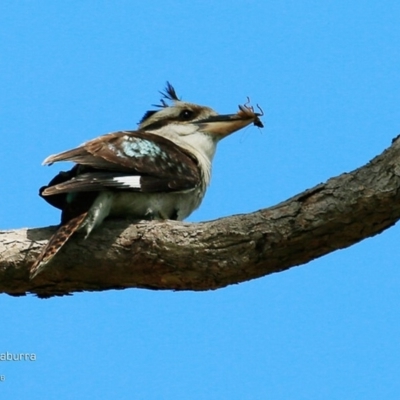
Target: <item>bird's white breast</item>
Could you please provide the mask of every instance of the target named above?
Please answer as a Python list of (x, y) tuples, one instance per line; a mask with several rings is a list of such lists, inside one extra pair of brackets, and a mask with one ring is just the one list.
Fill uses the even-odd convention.
[(121, 216), (128, 215), (142, 219), (147, 219), (152, 217), (156, 219), (168, 219), (174, 216), (179, 220), (183, 220), (193, 212), (200, 204), (204, 195), (205, 190), (197, 188), (184, 192), (162, 193), (150, 193), (126, 192), (120, 191), (113, 194), (112, 203), (109, 216)]

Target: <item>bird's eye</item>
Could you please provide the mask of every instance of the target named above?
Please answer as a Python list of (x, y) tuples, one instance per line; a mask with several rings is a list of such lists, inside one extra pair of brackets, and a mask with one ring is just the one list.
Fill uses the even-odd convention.
[(185, 121), (189, 120), (193, 117), (194, 113), (193, 111), (186, 109), (182, 111), (181, 112), (179, 115), (179, 119), (183, 121)]

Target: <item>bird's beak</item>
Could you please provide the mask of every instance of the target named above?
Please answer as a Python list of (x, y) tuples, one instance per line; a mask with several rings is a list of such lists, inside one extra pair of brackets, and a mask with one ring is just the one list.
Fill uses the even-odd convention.
[(196, 121), (196, 123), (203, 132), (209, 133), (220, 139), (224, 138), (230, 134), (247, 126), (252, 123), (256, 126), (261, 128), (264, 126), (259, 118), (264, 114), (255, 113), (252, 107), (244, 106), (239, 106), (239, 110), (236, 114), (220, 115), (211, 116), (202, 120)]

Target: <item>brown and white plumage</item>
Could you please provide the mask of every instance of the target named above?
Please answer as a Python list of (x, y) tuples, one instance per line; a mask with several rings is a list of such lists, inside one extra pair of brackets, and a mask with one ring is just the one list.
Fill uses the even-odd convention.
[(40, 188), (40, 195), (52, 205), (62, 210), (60, 227), (50, 240), (31, 268), (31, 278), (35, 277), (49, 262), (75, 231), (84, 229), (87, 235), (108, 216), (130, 216), (140, 219), (169, 219), (182, 220), (188, 216), (200, 205), (211, 177), (211, 164), (218, 141), (233, 132), (253, 123), (258, 126), (263, 127), (258, 115), (250, 106), (240, 106), (238, 113), (229, 115), (219, 115), (211, 108), (185, 102), (179, 100), (173, 87), (168, 83), (162, 99), (160, 109), (146, 112), (139, 125), (139, 130), (116, 132), (101, 136), (73, 149), (46, 158), (44, 164), (51, 164), (61, 161), (70, 161), (76, 164), (70, 171), (59, 173), (47, 186)]

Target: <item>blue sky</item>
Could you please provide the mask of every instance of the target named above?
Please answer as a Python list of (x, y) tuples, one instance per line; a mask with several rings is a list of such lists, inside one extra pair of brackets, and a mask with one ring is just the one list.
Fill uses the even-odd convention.
[[(383, 150), (400, 131), (400, 3), (396, 1), (222, 1), (213, 3), (196, 1), (135, 2), (131, 1), (3, 1), (0, 5), (0, 96), (2, 184), (0, 215), (1, 229), (57, 225), (60, 215), (37, 196), (37, 189), (68, 165), (44, 167), (40, 164), (46, 156), (72, 147), (106, 132), (135, 128), (143, 113), (161, 98), (158, 93), (169, 79), (183, 99), (212, 107), (222, 113), (234, 112), (249, 97), (264, 108), (264, 130), (248, 127), (221, 142), (216, 155), (211, 186), (200, 209), (188, 221), (204, 221), (265, 208), (339, 174), (361, 166)], [(38, 356), (35, 362), (0, 362), (0, 391), (5, 398), (112, 399), (351, 399), (398, 399), (400, 360), (400, 274), (397, 261), (399, 229), (397, 225), (382, 234), (289, 271), (212, 292), (159, 292), (135, 289), (82, 294), (47, 300), (1, 296), (0, 352), (32, 352)]]

